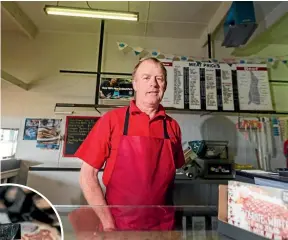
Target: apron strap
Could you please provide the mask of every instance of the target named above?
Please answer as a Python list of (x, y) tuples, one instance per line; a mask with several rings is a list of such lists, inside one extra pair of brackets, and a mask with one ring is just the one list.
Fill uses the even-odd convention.
[[(130, 115), (129, 111), (130, 107), (128, 107), (126, 111), (125, 118), (123, 133), (123, 135), (127, 136), (126, 135), (128, 134), (128, 130), (129, 122)], [(164, 139), (170, 139), (169, 136), (167, 129), (167, 126), (166, 119), (163, 119), (163, 123), (164, 135)]]
[(129, 108), (131, 107), (128, 107), (126, 111), (125, 119), (124, 126), (123, 135), (125, 135), (125, 137), (128, 133), (129, 118), (130, 117)]
[(167, 125), (165, 117), (163, 120), (164, 137), (164, 139), (169, 139), (169, 135), (167, 129)]

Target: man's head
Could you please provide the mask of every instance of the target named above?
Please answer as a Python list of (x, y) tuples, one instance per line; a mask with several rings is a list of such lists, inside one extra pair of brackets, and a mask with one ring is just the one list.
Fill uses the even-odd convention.
[(140, 61), (135, 67), (132, 75), (133, 81), (133, 87), (137, 97), (137, 101), (149, 105), (158, 105), (161, 101), (164, 95), (166, 89), (167, 83), (167, 71), (163, 65), (158, 59), (154, 58), (147, 58)]
[(117, 83), (117, 79), (116, 78), (112, 78), (110, 82), (110, 85), (113, 86)]

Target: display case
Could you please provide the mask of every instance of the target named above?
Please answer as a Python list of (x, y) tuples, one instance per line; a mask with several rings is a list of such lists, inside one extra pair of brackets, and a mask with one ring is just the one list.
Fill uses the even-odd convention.
[[(218, 219), (214, 207), (206, 206), (140, 206), (136, 207), (130, 206), (94, 206), (61, 206), (59, 205), (54, 207), (56, 207), (63, 225), (64, 239), (74, 240), (93, 239), (134, 239), (154, 239), (205, 239), (222, 240), (230, 239), (221, 234), (217, 233), (217, 227)], [(103, 231), (101, 226), (100, 221), (95, 212), (105, 214), (108, 210), (121, 212), (122, 216), (132, 216), (141, 215), (140, 224), (136, 230), (132, 229), (116, 230), (111, 232)], [(168, 213), (173, 213), (175, 222), (173, 230), (165, 227), (167, 222), (164, 216)], [(158, 218), (158, 220), (151, 220), (151, 216), (155, 216), (155, 212), (157, 216), (163, 215), (163, 218)], [(134, 218), (132, 222), (136, 219)]]

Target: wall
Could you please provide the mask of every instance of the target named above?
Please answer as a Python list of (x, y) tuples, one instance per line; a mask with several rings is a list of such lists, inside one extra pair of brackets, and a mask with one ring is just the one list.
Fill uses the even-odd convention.
[[(278, 83), (271, 83), (271, 90), (273, 98), (274, 108), (276, 111), (283, 112), (288, 112), (288, 84)], [(287, 60), (288, 50), (288, 45), (275, 44), (271, 44), (257, 54), (257, 57), (264, 58), (276, 56), (284, 56)], [(288, 81), (288, 64), (284, 65), (284, 64), (280, 62), (276, 62), (273, 66), (270, 66), (269, 70), (269, 74), (270, 80), (284, 81)], [(234, 48), (225, 48), (220, 45), (223, 43), (219, 41), (215, 41), (214, 46), (214, 54), (215, 58), (219, 59), (226, 58), (236, 58), (231, 55)], [(252, 58), (254, 56), (247, 56)], [(239, 57), (242, 58), (246, 57)]]
[[(277, 111), (281, 111), (288, 112), (288, 84), (286, 83), (273, 83), (272, 86), (274, 101), (275, 106)], [(270, 45), (257, 54), (261, 57), (274, 56), (285, 56), (285, 59), (287, 59), (288, 51), (288, 45), (280, 44), (274, 44)], [(280, 62), (276, 62), (270, 69), (270, 79), (272, 80), (283, 81), (288, 81), (288, 64), (284, 65), (284, 64)]]
[[(29, 91), (24, 91), (7, 83), (2, 84), (2, 126), (20, 128), (19, 141), (17, 151), (17, 157), (25, 160), (51, 163), (80, 162), (76, 158), (62, 158), (62, 151), (48, 151), (36, 149), (34, 141), (22, 141), (25, 117), (55, 117), (53, 110), (56, 102), (75, 103), (94, 103), (95, 76), (63, 74), (59, 74), (59, 69), (95, 71), (97, 62), (97, 53), (98, 35), (63, 33), (42, 33), (34, 40), (28, 40), (14, 34), (3, 33), (2, 38), (2, 67), (6, 71), (25, 81), (33, 81)], [(239, 163), (254, 163), (255, 156), (253, 150), (242, 134), (236, 132), (235, 125), (237, 118), (233, 118), (176, 114), (171, 114), (179, 123), (182, 129), (184, 141), (195, 139), (224, 140), (230, 140), (230, 152)], [(196, 56), (206, 56), (206, 49), (202, 50), (197, 40), (185, 39), (174, 39), (146, 38), (108, 35), (105, 39), (105, 46), (103, 62), (103, 71), (124, 72), (131, 72), (133, 65), (137, 62), (137, 58), (131, 54), (124, 56), (117, 48), (116, 41), (124, 41), (131, 45), (160, 49), (164, 52)], [(282, 167), (285, 159), (280, 155), (274, 163), (274, 167)], [(97, 115), (96, 111), (84, 111), (75, 113), (78, 115)]]

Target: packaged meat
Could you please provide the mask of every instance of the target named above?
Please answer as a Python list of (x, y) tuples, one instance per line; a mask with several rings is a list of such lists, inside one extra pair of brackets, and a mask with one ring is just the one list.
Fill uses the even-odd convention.
[(28, 222), (24, 222), (22, 223), (21, 224), (21, 240), (60, 240), (61, 238), (58, 231), (54, 228), (53, 228), (48, 225), (37, 223)]
[(238, 227), (252, 232), (269, 239), (288, 240), (288, 191), (283, 189), (263, 186), (233, 181), (229, 181), (228, 186), (228, 223)]

